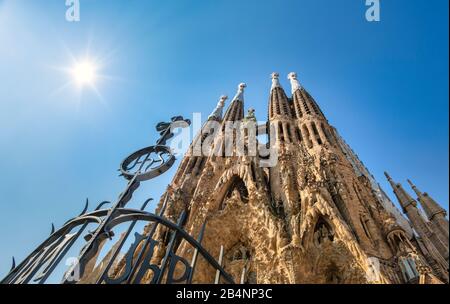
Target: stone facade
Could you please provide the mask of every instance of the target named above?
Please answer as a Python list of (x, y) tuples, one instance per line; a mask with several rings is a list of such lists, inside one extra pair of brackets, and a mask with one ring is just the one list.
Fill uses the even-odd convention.
[[(224, 269), (234, 276), (236, 282), (253, 283), (427, 283), (448, 282), (448, 223), (445, 212), (427, 195), (417, 193), (429, 220), (421, 216), (415, 202), (399, 184), (392, 183), (396, 194), (409, 220), (405, 219), (383, 191), (364, 165), (329, 123), (315, 100), (300, 84), (295, 73), (289, 75), (292, 88), (292, 97), (288, 97), (279, 82), (278, 74), (273, 73), (268, 107), (269, 144), (277, 151), (277, 165), (270, 167), (260, 166), (263, 158), (260, 154), (251, 156), (195, 155), (192, 151), (196, 145), (205, 143), (213, 131), (207, 124), (212, 121), (219, 123), (256, 120), (253, 111), (244, 118), (244, 84), (240, 84), (238, 92), (223, 116), (224, 96), (193, 142), (190, 151), (186, 154), (165, 194), (169, 201), (165, 216), (175, 221), (184, 209), (189, 214), (183, 228), (192, 236), (198, 235), (206, 221), (206, 228), (202, 244), (213, 256), (218, 257), (222, 245), (224, 256)], [(200, 258), (193, 281), (199, 283), (213, 281), (215, 273)], [(190, 259), (193, 254), (191, 247), (181, 242), (177, 250), (177, 255)], [(225, 132), (218, 132), (208, 144), (214, 148), (223, 147)], [(165, 236), (164, 228), (159, 228), (155, 237), (163, 240)]]

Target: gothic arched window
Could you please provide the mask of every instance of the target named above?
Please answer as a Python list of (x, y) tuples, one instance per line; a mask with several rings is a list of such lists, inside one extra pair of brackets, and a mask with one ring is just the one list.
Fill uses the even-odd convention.
[(222, 211), (225, 207), (224, 201), (234, 198), (239, 200), (243, 202), (244, 203), (248, 203), (249, 198), (249, 194), (246, 186), (244, 182), (240, 177), (236, 176), (235, 175), (230, 183), (228, 188), (222, 201), (219, 208)]
[(314, 243), (318, 246), (319, 246), (326, 242), (331, 241), (331, 243), (334, 239), (334, 234), (333, 230), (330, 225), (326, 220), (321, 217), (317, 222), (314, 231)]
[(420, 275), (419, 274), (416, 268), (416, 264), (415, 263), (411, 257), (401, 257), (398, 262), (400, 267), (402, 271), (403, 276), (406, 282), (408, 282), (418, 277)]

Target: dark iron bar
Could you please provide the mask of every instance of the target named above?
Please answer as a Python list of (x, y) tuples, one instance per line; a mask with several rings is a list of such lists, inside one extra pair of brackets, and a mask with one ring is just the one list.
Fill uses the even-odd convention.
[[(131, 222), (131, 223), (125, 234), (125, 236), (120, 240), (120, 244), (119, 245), (114, 252), (106, 267), (103, 271), (99, 277), (98, 281), (97, 279), (97, 284), (101, 284), (104, 279), (105, 276), (107, 276), (109, 270), (112, 265), (120, 252), (120, 251), (128, 238), (130, 234), (133, 230), (137, 222), (137, 220), (135, 220)], [(142, 206), (141, 206), (140, 210), (143, 211), (145, 210), (149, 202), (153, 200), (153, 199), (149, 198), (151, 199), (146, 200)]]
[[(77, 263), (71, 267), (68, 273), (69, 275), (73, 273), (74, 270), (78, 265), (79, 269), (81, 278), (84, 273), (84, 264), (86, 264), (86, 261), (84, 261), (88, 253), (91, 253), (93, 244), (98, 241), (100, 234), (105, 232), (104, 229), (105, 226), (111, 218), (113, 214), (119, 206), (122, 206), (122, 200), (129, 194), (128, 192), (134, 185), (136, 181), (138, 174), (135, 174), (134, 178), (128, 182), (126, 189), (120, 196), (118, 200), (112, 208), (108, 212), (108, 213), (101, 223), (97, 228), (93, 234), (92, 238), (88, 242), (81, 252)], [(63, 282), (64, 284), (71, 283), (65, 278)]]
[[(197, 260), (198, 256), (198, 250), (199, 249), (195, 248), (192, 259), (191, 264), (191, 270), (188, 277), (187, 283), (191, 285), (192, 281)], [(204, 233), (206, 226), (206, 220), (202, 225), (197, 241), (200, 245), (203, 239)]]
[[(15, 262), (14, 258), (13, 260), (13, 266), (14, 266), (8, 274), (0, 283), (3, 284), (7, 284), (13, 282), (16, 277), (17, 279), (18, 273), (22, 272), (24, 267), (28, 266), (32, 260), (34, 258), (49, 244), (51, 244), (50, 240), (52, 240), (53, 235), (52, 235), (48, 238), (40, 245), (28, 256), (18, 265), (16, 267)], [(85, 204), (85, 207), (82, 212), (82, 214), (86, 211), (87, 207)], [(65, 223), (71, 222), (69, 221)]]
[[(158, 224), (159, 223), (155, 222), (150, 232), (146, 238), (143, 245), (142, 246), (135, 264), (133, 264), (129, 275), (127, 279), (126, 278), (127, 283), (130, 283), (135, 273), (137, 268), (138, 268), (142, 261), (143, 256), (148, 245), (152, 239), (153, 236), (156, 231)], [(164, 216), (163, 215), (167, 206), (168, 198), (168, 194), (166, 194), (164, 201), (163, 206), (160, 212), (160, 216)]]
[(50, 246), (46, 247), (35, 257), (30, 262), (24, 270), (18, 274), (19, 281), (25, 274), (26, 276), (21, 283), (27, 284), (31, 281), (39, 270), (50, 261), (50, 264), (54, 255), (58, 255), (61, 249), (59, 246), (63, 243), (63, 248), (68, 246), (64, 244), (65, 238), (58, 238), (60, 239), (50, 244)]
[[(167, 264), (173, 253), (173, 249), (175, 245), (175, 243), (177, 239), (178, 233), (177, 235), (177, 230), (176, 230), (172, 232), (172, 233), (170, 241), (167, 247), (166, 248), (166, 253), (161, 264), (159, 277), (158, 278), (156, 282), (158, 284), (160, 284), (164, 275)], [(177, 224), (180, 228), (183, 224), (186, 216), (186, 212), (184, 210), (181, 214), (177, 223)]]
[(46, 273), (39, 282), (39, 284), (44, 284), (50, 275), (53, 271), (58, 265), (62, 259), (67, 253), (80, 236), (88, 226), (88, 223), (85, 223), (77, 232), (75, 237), (71, 240), (69, 245), (63, 250), (55, 261), (52, 266)]
[(234, 283), (233, 279), (228, 275), (214, 258), (193, 238), (184, 230), (175, 223), (168, 220), (168, 219), (156, 215), (151, 213), (134, 213), (120, 216), (113, 220), (112, 222), (114, 225), (128, 221), (134, 219), (151, 222), (157, 222), (163, 225), (171, 230), (177, 230), (179, 235), (186, 241), (199, 250), (202, 255), (208, 262), (212, 266), (216, 269), (220, 271), (221, 275), (230, 283)]
[[(219, 261), (218, 262), (221, 267), (222, 267), (223, 257), (224, 253), (224, 249), (223, 245), (221, 245), (219, 257)], [(217, 269), (216, 271), (216, 275), (215, 279), (214, 284), (219, 284), (220, 280), (220, 277), (221, 273), (220, 269)]]

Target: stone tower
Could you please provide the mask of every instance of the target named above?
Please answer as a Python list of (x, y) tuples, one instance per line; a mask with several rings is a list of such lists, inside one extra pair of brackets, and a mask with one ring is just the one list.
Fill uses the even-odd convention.
[[(400, 183), (394, 182), (390, 176), (386, 172), (385, 174), (391, 185), (396, 196), (413, 227), (425, 248), (423, 251), (425, 257), (429, 264), (434, 270), (434, 272), (440, 274), (440, 276), (448, 280), (448, 258), (449, 254), (448, 245), (448, 238), (439, 238), (440, 234), (436, 231), (440, 231), (440, 226), (436, 227), (426, 220), (417, 205), (417, 203), (404, 189)], [(433, 207), (435, 212), (442, 209), (434, 202)], [(428, 205), (429, 201), (424, 199), (423, 195), (421, 193), (422, 200)], [(424, 209), (429, 213), (429, 208), (425, 207)], [(434, 211), (432, 214), (433, 215), (437, 215)], [(419, 191), (414, 187), (416, 191)]]
[(449, 222), (446, 216), (447, 214), (445, 210), (425, 192), (423, 194), (409, 179), (408, 182), (411, 186), (418, 197), (418, 201), (420, 202), (425, 213), (433, 229), (438, 235), (439, 239), (443, 242), (443, 244), (446, 248), (448, 254), (449, 240)]
[[(251, 283), (404, 283), (449, 281), (444, 259), (438, 260), (442, 248), (436, 248), (430, 253), (420, 244), (432, 242), (430, 234), (426, 232), (427, 238), (413, 226), (419, 234), (418, 238), (409, 223), (392, 203), (356, 155), (329, 123), (318, 104), (299, 82), (295, 73), (290, 73), (291, 97), (287, 95), (280, 83), (278, 73), (272, 73), (267, 122), (257, 126), (253, 109), (244, 117), (244, 84), (240, 84), (237, 93), (223, 115), (226, 96), (221, 97), (220, 101), (193, 141), (189, 150), (183, 159), (159, 206), (166, 198), (168, 203), (165, 215), (175, 221), (184, 209), (188, 214), (183, 228), (191, 235), (198, 235), (205, 228), (202, 244), (215, 258), (222, 254), (224, 267), (238, 282)], [(199, 260), (193, 282), (212, 282), (214, 274), (206, 263)], [(421, 198), (422, 205), (430, 206), (430, 220), (442, 226), (445, 220), (445, 213), (433, 207), (432, 200)], [(194, 254), (188, 245), (181, 243), (177, 249), (177, 254), (188, 259)], [(164, 241), (165, 232), (160, 228), (157, 237)], [(263, 136), (267, 136), (267, 144), (256, 141)], [(269, 156), (260, 152), (262, 147), (269, 151)]]

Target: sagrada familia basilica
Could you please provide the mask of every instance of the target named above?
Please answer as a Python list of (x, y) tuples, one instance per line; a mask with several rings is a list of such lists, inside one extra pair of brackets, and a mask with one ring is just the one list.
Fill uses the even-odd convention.
[[(222, 150), (226, 135), (225, 124), (238, 122), (247, 123), (256, 122), (254, 111), (250, 109), (248, 115), (244, 115), (244, 84), (240, 85), (237, 93), (223, 114), (226, 97), (222, 98), (192, 143), (163, 197), (169, 199), (165, 215), (175, 221), (184, 210), (188, 214), (184, 227), (191, 236), (204, 233), (202, 244), (213, 256), (220, 256), (225, 270), (233, 276), (237, 282), (252, 283), (339, 283), (381, 283), (390, 284), (411, 283), (424, 284), (449, 282), (449, 224), (444, 208), (408, 180), (418, 199), (414, 199), (402, 185), (385, 173), (403, 211), (398, 210), (368, 170), (334, 127), (330, 125), (318, 104), (299, 82), (295, 73), (290, 73), (291, 95), (287, 95), (280, 83), (278, 74), (273, 72), (268, 107), (267, 125), (257, 127), (258, 137), (266, 136), (270, 139), (264, 145), (276, 152), (276, 161), (270, 166), (261, 165), (268, 162), (266, 155), (248, 153), (225, 155)], [(208, 264), (199, 260), (194, 283), (211, 282), (215, 277)], [(204, 154), (193, 153), (195, 146), (206, 142), (220, 153)], [(189, 245), (181, 243), (176, 254), (189, 259), (194, 253)], [(247, 140), (250, 136), (244, 131), (244, 151), (248, 151)], [(163, 229), (157, 232), (157, 237), (163, 240), (166, 236)], [(221, 128), (215, 131), (209, 125), (213, 122)], [(238, 141), (235, 133), (231, 140)], [(206, 140), (214, 133), (213, 140)]]

